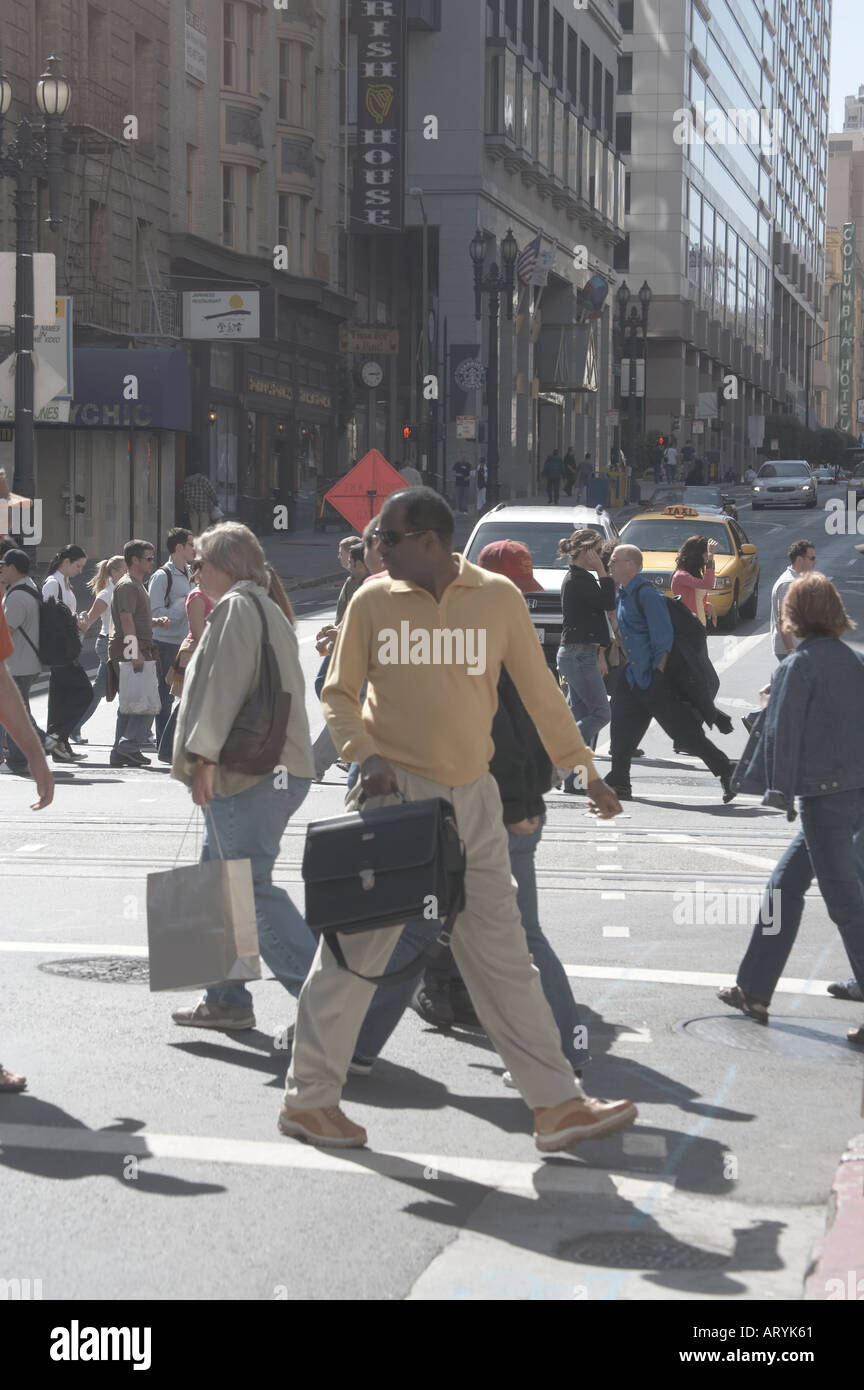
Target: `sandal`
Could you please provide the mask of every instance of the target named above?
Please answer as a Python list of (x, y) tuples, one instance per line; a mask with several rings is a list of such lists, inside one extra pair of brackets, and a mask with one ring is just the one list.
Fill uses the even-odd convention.
[(0, 1065), (0, 1093), (11, 1093), (20, 1092), (26, 1090), (27, 1084), (26, 1077), (12, 1073)]
[(737, 984), (717, 990), (717, 998), (726, 1005), (738, 1009), (748, 1017), (762, 1025), (768, 1025), (769, 1015), (767, 1006), (745, 994)]
[(847, 1032), (847, 1041), (852, 1044), (864, 1046), (864, 1024), (855, 1028), (850, 1028)]

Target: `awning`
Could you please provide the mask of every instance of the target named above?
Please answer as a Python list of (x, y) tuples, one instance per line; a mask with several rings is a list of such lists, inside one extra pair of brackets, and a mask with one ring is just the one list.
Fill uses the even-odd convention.
[(68, 428), (191, 430), (191, 383), (186, 355), (179, 349), (121, 349), (79, 348), (74, 350), (74, 376), (75, 394), (70, 411)]

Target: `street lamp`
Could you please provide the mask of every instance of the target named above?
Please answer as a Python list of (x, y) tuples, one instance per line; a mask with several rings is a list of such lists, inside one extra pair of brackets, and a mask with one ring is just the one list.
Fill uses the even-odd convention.
[[(643, 434), (645, 429), (645, 365), (648, 315), (652, 297), (650, 286), (645, 281), (638, 292), (639, 308), (634, 301), (626, 281), (620, 285), (616, 295), (618, 319), (614, 334), (616, 355), (619, 363), (619, 404), (626, 400), (621, 432), (622, 448), (626, 459), (633, 464), (634, 402), (639, 400), (637, 391), (638, 361), (641, 357), (643, 363), (641, 407), (636, 405), (641, 414)], [(627, 390), (624, 389), (624, 361), (628, 364)]]
[(809, 429), (810, 408), (811, 368), (811, 359), (810, 354), (817, 348), (834, 339), (848, 336), (844, 333), (834, 333), (805, 347), (805, 428)]
[(651, 289), (646, 280), (640, 288), (639, 293), (642, 315), (642, 321), (641, 354), (643, 362), (643, 389), (641, 420), (643, 440), (647, 430), (647, 335), (648, 315), (653, 295)]
[(14, 140), (4, 149), (5, 121), (12, 99), (12, 87), (0, 64), (0, 177), (15, 179), (16, 254), (14, 488), (18, 494), (31, 498), (35, 495), (34, 466), (34, 288), (33, 257), (35, 245), (36, 179), (47, 178), (49, 195), (49, 224), (54, 228), (60, 220), (56, 213), (59, 178), (62, 167), (62, 139), (65, 116), (71, 101), (71, 87), (62, 72), (59, 59), (51, 55), (36, 85), (36, 103), (43, 119), (41, 128), (35, 127), (29, 115), (18, 121)]
[(474, 266), (475, 319), (481, 321), (483, 295), (489, 295), (489, 337), (487, 383), (487, 407), (488, 415), (486, 472), (487, 476), (487, 501), (493, 507), (499, 500), (499, 315), (501, 293), (505, 295), (507, 320), (513, 320), (514, 267), (518, 253), (518, 245), (510, 227), (500, 247), (503, 271), (495, 262), (490, 265), (488, 273), (483, 274), (488, 241), (479, 227), (469, 245), (469, 254)]

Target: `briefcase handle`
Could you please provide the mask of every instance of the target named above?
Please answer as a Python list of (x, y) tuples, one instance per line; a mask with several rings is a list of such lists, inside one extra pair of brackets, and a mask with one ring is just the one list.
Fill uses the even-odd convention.
[[(396, 795), (402, 803), (407, 803), (407, 798), (398, 787), (394, 790), (396, 791), (383, 794), (388, 796), (392, 795)], [(358, 799), (358, 810), (368, 800), (367, 796), (365, 792), (361, 790)]]

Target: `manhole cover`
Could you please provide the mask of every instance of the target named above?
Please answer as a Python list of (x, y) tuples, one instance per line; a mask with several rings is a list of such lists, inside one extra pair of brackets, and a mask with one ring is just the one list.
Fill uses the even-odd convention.
[(848, 1043), (845, 1035), (851, 1021), (843, 1019), (772, 1017), (768, 1026), (762, 1026), (740, 1015), (723, 1015), (696, 1019), (676, 1025), (676, 1031), (709, 1043), (809, 1062), (829, 1061), (850, 1066), (860, 1066), (864, 1057), (864, 1052)]
[(148, 961), (143, 958), (132, 958), (106, 956), (90, 958), (71, 958), (41, 963), (38, 968), (47, 973), (82, 980), (115, 983), (148, 983), (149, 979)]
[(558, 1251), (560, 1257), (579, 1263), (615, 1268), (651, 1270), (712, 1270), (722, 1268), (729, 1264), (731, 1257), (722, 1253), (694, 1247), (663, 1234), (618, 1232), (590, 1234), (563, 1244)]

